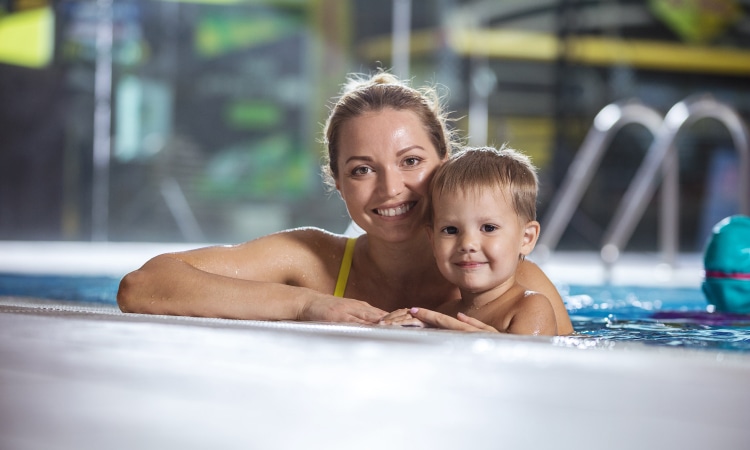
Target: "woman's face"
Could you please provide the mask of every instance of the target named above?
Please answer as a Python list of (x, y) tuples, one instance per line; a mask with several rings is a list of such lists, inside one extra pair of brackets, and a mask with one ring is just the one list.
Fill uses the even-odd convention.
[(370, 235), (394, 242), (412, 238), (423, 229), (424, 200), (432, 174), (442, 161), (417, 115), (407, 110), (400, 111), (388, 108), (380, 111), (367, 113), (347, 121), (340, 127), (337, 187), (353, 220)]

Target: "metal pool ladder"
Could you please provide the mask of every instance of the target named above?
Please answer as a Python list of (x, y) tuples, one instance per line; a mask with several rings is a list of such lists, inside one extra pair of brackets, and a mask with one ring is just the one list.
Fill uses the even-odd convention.
[(664, 118), (656, 111), (636, 101), (610, 104), (601, 110), (594, 119), (594, 123), (569, 169), (545, 217), (544, 228), (535, 252), (543, 259), (553, 251), (572, 216), (601, 161), (603, 154), (615, 133), (628, 124), (639, 124), (647, 128), (655, 137), (605, 232), (600, 254), (602, 260), (608, 267), (616, 262), (638, 223), (641, 219), (659, 181), (659, 168), (663, 174), (662, 200), (660, 206), (659, 239), (662, 256), (665, 262), (671, 265), (675, 263), (679, 240), (679, 168), (676, 149), (674, 145), (678, 133), (685, 127), (701, 119), (712, 118), (723, 124), (729, 132), (739, 156), (740, 181), (739, 190), (739, 209), (741, 214), (750, 215), (750, 137), (747, 128), (739, 114), (731, 107), (714, 99), (709, 94), (689, 97), (673, 106)]

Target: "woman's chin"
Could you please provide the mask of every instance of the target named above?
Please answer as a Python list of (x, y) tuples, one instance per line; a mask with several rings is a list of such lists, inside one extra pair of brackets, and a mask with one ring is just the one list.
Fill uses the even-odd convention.
[(393, 225), (386, 227), (374, 227), (368, 233), (386, 241), (394, 243), (408, 242), (425, 237), (427, 237), (423, 227), (405, 223), (398, 225)]

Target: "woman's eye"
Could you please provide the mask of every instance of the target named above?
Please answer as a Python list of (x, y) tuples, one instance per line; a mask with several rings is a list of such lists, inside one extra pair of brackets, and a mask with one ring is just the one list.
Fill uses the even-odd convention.
[(370, 167), (364, 166), (360, 166), (355, 168), (350, 172), (352, 176), (366, 175), (372, 171)]
[(404, 164), (407, 166), (414, 166), (418, 165), (421, 161), (421, 159), (416, 157), (409, 157), (404, 160)]
[(481, 226), (481, 231), (486, 232), (491, 232), (495, 231), (498, 227), (494, 225), (489, 224), (485, 224)]
[(443, 227), (441, 230), (442, 233), (452, 235), (457, 234), (458, 230), (456, 227), (452, 226), (446, 226), (448, 227)]

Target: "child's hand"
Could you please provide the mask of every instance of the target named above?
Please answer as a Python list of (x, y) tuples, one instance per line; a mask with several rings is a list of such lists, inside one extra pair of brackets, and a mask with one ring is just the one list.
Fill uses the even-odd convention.
[(477, 332), (487, 332), (498, 333), (497, 329), (476, 319), (459, 312), (456, 318), (437, 312), (422, 308), (412, 308), (407, 312), (416, 319), (421, 321), (426, 326), (444, 329), (460, 331)]
[(409, 309), (399, 309), (388, 314), (380, 320), (379, 325), (410, 327), (414, 327), (423, 328), (427, 325), (410, 314)]

